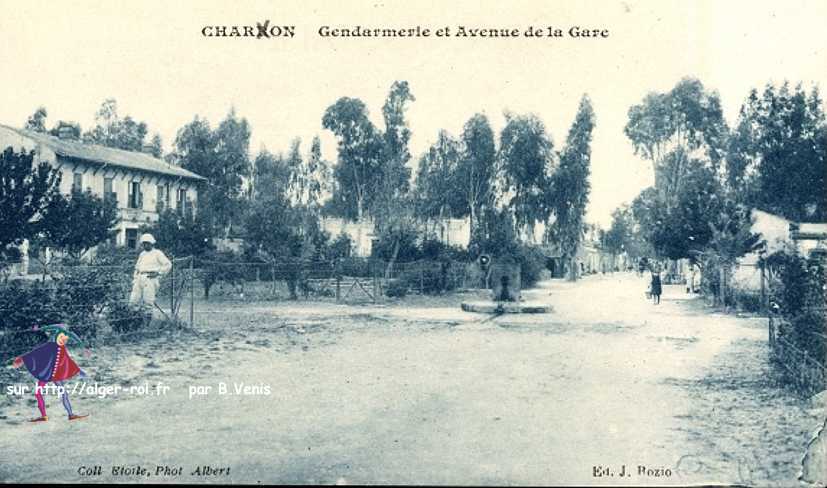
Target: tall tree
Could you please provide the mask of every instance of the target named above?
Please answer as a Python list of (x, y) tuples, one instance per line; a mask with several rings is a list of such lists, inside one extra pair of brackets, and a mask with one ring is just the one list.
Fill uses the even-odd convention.
[(711, 167), (716, 170), (722, 158), (726, 143), (727, 129), (724, 119), (719, 94), (706, 90), (699, 80), (685, 77), (668, 93), (650, 93), (644, 98), (643, 103), (630, 107), (624, 132), (634, 145), (636, 153), (652, 162), (655, 178), (655, 186), (665, 201), (677, 196), (682, 191), (682, 181), (687, 171), (687, 164), (691, 158), (708, 162)]
[(303, 173), (303, 179), (305, 183), (302, 190), (302, 200), (318, 213), (322, 205), (323, 200), (328, 196), (332, 188), (330, 164), (322, 157), (321, 150), (321, 141), (318, 135), (312, 139), (310, 152), (306, 160)]
[(465, 124), (461, 138), (463, 150), (456, 173), (456, 192), (462, 196), (465, 203), (463, 214), (469, 216), (472, 237), (479, 232), (478, 227), (482, 209), (491, 207), (494, 195), (494, 180), (496, 173), (496, 152), (494, 135), (487, 117), (478, 113), (471, 117)]
[(807, 95), (799, 83), (792, 92), (787, 82), (779, 86), (767, 85), (761, 97), (753, 89), (742, 106), (736, 128), (730, 141), (727, 163), (727, 174), (730, 185), (737, 190), (739, 201), (795, 221), (824, 221), (827, 217), (827, 202), (824, 197), (827, 192), (827, 126), (821, 98), (817, 86)]
[(281, 166), (285, 174), (287, 184), (285, 192), (288, 201), (292, 207), (302, 214), (302, 221), (308, 226), (315, 226), (320, 216), (323, 196), (330, 192), (330, 172), (328, 164), (322, 157), (320, 140), (317, 135), (312, 141), (310, 151), (306, 158), (301, 155), (301, 141), (298, 137), (292, 142), (290, 150), (286, 158), (281, 158)]
[(35, 163), (35, 152), (17, 152), (11, 147), (6, 147), (0, 158), (0, 258), (5, 260), (17, 256), (16, 248), (11, 247), (21, 244), (25, 239), (33, 239), (40, 230), (37, 220), (49, 214), (59, 203), (60, 195), (59, 190), (60, 172), (45, 162)]
[(385, 126), (385, 131), (383, 135), (385, 147), (382, 164), (383, 181), (381, 195), (384, 199), (391, 200), (407, 193), (410, 185), (410, 169), (407, 165), (411, 157), (408, 146), (411, 135), (411, 131), (405, 118), (405, 111), (409, 102), (415, 101), (415, 97), (411, 92), (407, 81), (394, 81), (382, 109)]
[(600, 230), (600, 243), (603, 249), (609, 252), (612, 257), (612, 268), (614, 268), (615, 261), (617, 256), (625, 252), (625, 245), (631, 234), (631, 230), (625, 213), (618, 209), (612, 213), (612, 222), (610, 228), (606, 231)]
[(24, 128), (31, 131), (45, 133), (47, 130), (45, 124), (48, 114), (46, 108), (40, 105), (36, 110), (27, 120)]
[(570, 280), (576, 280), (577, 276), (575, 259), (578, 247), (583, 237), (585, 208), (588, 202), (590, 187), (589, 179), (591, 158), (591, 140), (595, 121), (594, 113), (589, 97), (585, 94), (581, 99), (577, 114), (568, 134), (565, 147), (560, 158), (560, 164), (554, 175), (552, 184), (553, 189), (551, 205), (554, 209), (555, 220), (551, 228), (552, 236), (559, 245), (563, 258), (570, 261)]
[(60, 120), (47, 132), (51, 135), (57, 137), (61, 136), (61, 131), (68, 127), (71, 132), (71, 137), (76, 140), (80, 140), (82, 132), (81, 127), (79, 123), (72, 121), (68, 121)]
[(252, 194), (253, 200), (283, 199), (288, 201), (288, 197), (291, 175), (290, 171), (282, 156), (272, 154), (264, 147), (256, 157), (253, 165), (254, 169), (253, 174), (253, 190)]
[(230, 234), (233, 224), (239, 222), (243, 213), (246, 194), (244, 186), (244, 179), (250, 177), (249, 144), (251, 131), (247, 120), (237, 116), (233, 108), (214, 131), (210, 129), (209, 122), (196, 116), (194, 120), (180, 129), (176, 137), (174, 158), (179, 165), (204, 177), (208, 180), (199, 199), (202, 203), (198, 206), (211, 214), (211, 226), (225, 236)]
[(541, 119), (535, 115), (517, 115), (506, 113), (506, 124), (501, 133), (500, 141), (500, 156), (505, 186), (504, 191), (508, 196), (507, 207), (513, 211), (517, 226), (527, 233), (530, 239), (534, 239), (534, 229), (537, 222), (546, 222), (551, 214), (551, 208), (548, 204), (552, 176), (554, 169), (554, 160), (553, 143)]
[(155, 157), (159, 159), (163, 157), (163, 147), (162, 140), (160, 134), (155, 133), (151, 139), (149, 145), (151, 149), (151, 154)]
[(333, 132), (338, 142), (338, 161), (333, 173), (337, 183), (333, 200), (342, 201), (344, 217), (353, 218), (357, 221), (362, 221), (367, 212), (373, 191), (382, 180), (381, 161), (384, 145), (380, 133), (369, 119), (367, 108), (361, 100), (347, 97), (343, 97), (326, 109), (322, 121), (323, 127)]
[(151, 226), (146, 229), (156, 238), (158, 247), (165, 250), (169, 255), (179, 257), (191, 256), (202, 258), (214, 249), (211, 239), (212, 235), (208, 224), (200, 212), (193, 212), (191, 207), (182, 212), (167, 208), (161, 213), (157, 221)]
[(385, 274), (389, 278), (403, 241), (409, 236), (415, 233), (413, 205), (409, 192), (411, 171), (407, 164), (410, 158), (408, 145), (411, 135), (405, 116), (407, 104), (416, 100), (406, 81), (394, 81), (382, 109), (385, 128), (383, 135), (383, 151), (380, 167), (381, 180), (371, 205), (371, 214), (375, 221), (380, 241), (391, 242), (392, 250)]
[(109, 98), (104, 101), (95, 116), (95, 127), (83, 134), (83, 140), (87, 142), (130, 151), (141, 151), (147, 134), (147, 126), (145, 122), (139, 122), (128, 116), (121, 118), (118, 113), (117, 103), (115, 99)]
[(90, 249), (113, 236), (113, 231), (119, 220), (119, 215), (116, 202), (112, 199), (104, 199), (88, 191), (75, 191), (67, 198), (62, 197), (56, 200), (54, 207), (47, 212), (39, 222), (40, 238), (38, 240), (41, 245), (60, 250), (65, 252), (74, 259), (78, 260)]
[(464, 203), (455, 190), (456, 186), (456, 175), (462, 151), (460, 142), (442, 129), (438, 135), (436, 142), (420, 157), (416, 176), (414, 197), (416, 217), (422, 221), (435, 220), (439, 221), (446, 217), (453, 217), (461, 214)]
[(637, 221), (633, 207), (628, 205), (623, 205), (612, 212), (612, 223), (609, 230), (605, 233), (604, 243), (610, 251), (616, 254), (626, 253), (629, 258), (636, 260), (646, 256), (652, 255), (652, 249), (642, 232), (641, 227)]

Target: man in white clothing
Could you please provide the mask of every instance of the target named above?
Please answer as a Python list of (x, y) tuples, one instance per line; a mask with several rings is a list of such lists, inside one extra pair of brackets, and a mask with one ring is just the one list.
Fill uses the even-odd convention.
[(130, 303), (150, 307), (154, 306), (156, 298), (156, 293), (158, 289), (160, 277), (170, 271), (172, 265), (169, 259), (159, 249), (154, 249), (155, 239), (151, 234), (143, 234), (140, 239), (140, 244), (143, 250), (140, 254), (137, 261), (133, 277), (133, 286), (130, 298)]

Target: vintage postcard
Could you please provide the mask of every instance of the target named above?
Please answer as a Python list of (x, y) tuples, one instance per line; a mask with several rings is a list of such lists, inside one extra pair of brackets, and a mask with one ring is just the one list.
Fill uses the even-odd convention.
[(827, 4), (823, 1), (471, 1), (82, 1), (0, 0), (0, 361), (0, 483), (310, 484), (637, 486), (824, 486), (827, 481), (826, 385), (827, 149)]

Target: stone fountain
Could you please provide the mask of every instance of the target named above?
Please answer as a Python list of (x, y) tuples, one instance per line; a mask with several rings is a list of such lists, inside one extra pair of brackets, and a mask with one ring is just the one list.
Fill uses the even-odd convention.
[(489, 269), (482, 269), (486, 280), (486, 287), (491, 289), (491, 301), (481, 301), (463, 302), (461, 306), (462, 310), (468, 312), (501, 314), (506, 313), (548, 313), (552, 311), (551, 305), (541, 303), (524, 301), (521, 292), (521, 277), (519, 264), (512, 259), (504, 258), (491, 263)]

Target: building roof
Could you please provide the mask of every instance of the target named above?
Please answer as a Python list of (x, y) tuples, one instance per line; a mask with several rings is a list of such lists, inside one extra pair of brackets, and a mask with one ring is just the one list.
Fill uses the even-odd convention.
[(0, 124), (1, 127), (11, 130), (44, 146), (55, 152), (59, 156), (87, 161), (100, 164), (106, 164), (127, 169), (157, 173), (173, 176), (199, 180), (205, 180), (205, 178), (181, 167), (170, 164), (147, 153), (117, 149), (94, 144), (85, 143), (80, 141), (63, 139), (47, 134), (12, 127)]

